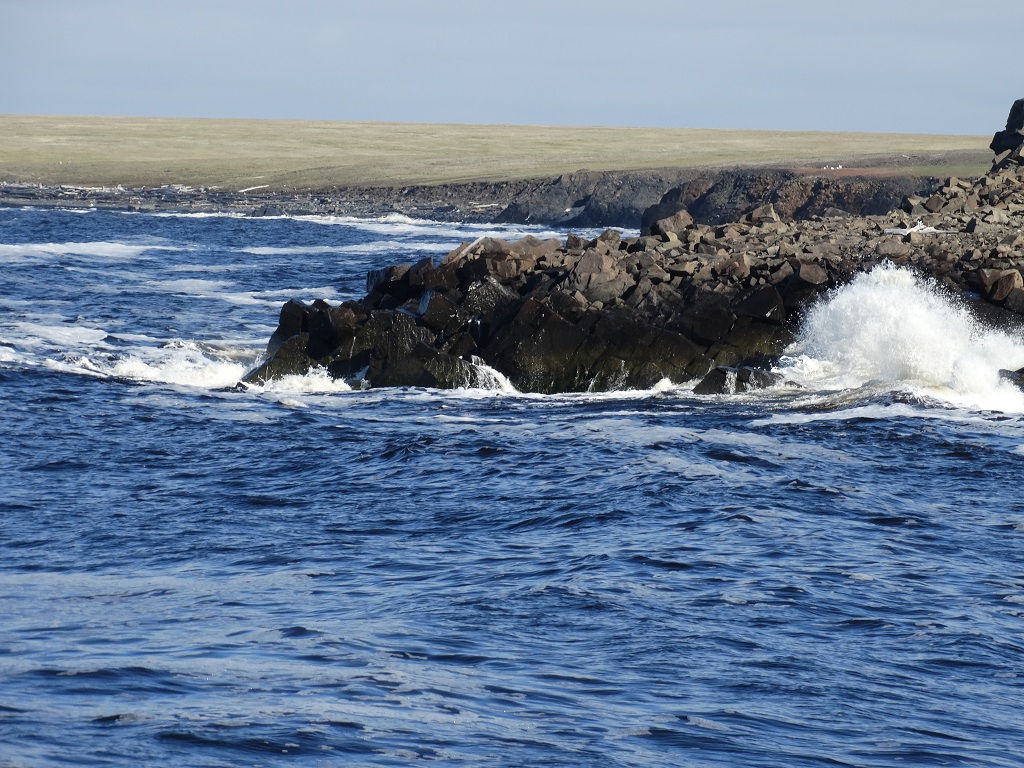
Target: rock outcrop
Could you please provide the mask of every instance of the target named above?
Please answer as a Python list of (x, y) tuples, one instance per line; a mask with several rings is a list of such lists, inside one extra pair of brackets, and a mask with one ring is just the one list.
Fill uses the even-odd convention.
[[(1001, 161), (1000, 155), (1017, 150), (1024, 144), (1024, 99), (1018, 99), (1011, 107), (1004, 130), (995, 133), (989, 147), (997, 156), (997, 164)], [(1017, 157), (1020, 158), (1019, 151)]]
[(313, 215), (379, 216), (394, 213), (441, 221), (528, 223), (565, 227), (641, 227), (646, 211), (658, 207), (667, 210), (656, 219), (687, 206), (696, 220), (706, 223), (727, 222), (769, 201), (782, 215), (800, 218), (840, 210), (853, 214), (872, 214), (889, 210), (908, 194), (931, 194), (938, 186), (939, 179), (909, 175), (828, 177), (779, 169), (741, 170), (664, 169), (628, 171), (580, 171), (552, 178), (489, 182), (473, 182), (407, 187), (346, 187), (318, 192), (286, 192), (260, 189), (241, 192), (174, 185), (144, 189), (56, 187), (0, 182), (0, 204), (100, 207), (144, 211), (240, 211), (252, 216)]
[(555, 392), (649, 387), (665, 377), (677, 382), (698, 378), (721, 366), (721, 386), (763, 386), (761, 377), (740, 366), (751, 358), (778, 355), (789, 341), (800, 309), (830, 288), (883, 261), (915, 267), (951, 289), (976, 296), (994, 313), (1014, 317), (1024, 314), (1024, 170), (1018, 148), (1002, 155), (987, 176), (972, 182), (951, 178), (927, 196), (907, 196), (900, 207), (884, 215), (812, 217), (800, 222), (768, 200), (730, 223), (714, 225), (692, 221), (684, 200), (658, 210), (644, 235), (628, 238), (611, 229), (588, 241), (571, 234), (565, 242), (528, 237), (513, 243), (487, 238), (460, 245), (437, 264), (431, 259), (370, 272), (365, 299), (340, 304), (287, 302), (263, 363), (245, 378), (252, 383), (321, 366), (333, 376), (364, 386), (476, 386), (497, 370), (522, 391)]

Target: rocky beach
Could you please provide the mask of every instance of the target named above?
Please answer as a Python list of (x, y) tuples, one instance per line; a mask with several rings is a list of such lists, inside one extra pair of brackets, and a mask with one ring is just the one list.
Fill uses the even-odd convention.
[(884, 262), (911, 267), (972, 304), (978, 314), (996, 323), (1015, 324), (1024, 312), (1024, 280), (1020, 271), (1024, 244), (1023, 101), (1018, 101), (991, 145), (996, 154), (990, 173), (974, 181), (952, 177), (925, 194), (903, 196), (898, 207), (883, 214), (857, 215), (830, 206), (821, 216), (780, 192), (729, 222), (697, 222), (691, 212), (701, 199), (687, 183), (674, 188), (643, 212), (643, 234), (630, 238), (611, 228), (592, 240), (571, 235), (564, 241), (529, 238), (510, 243), (489, 237), (465, 243), (437, 262), (431, 257), (370, 272), (365, 299), (340, 304), (287, 302), (267, 351), (267, 360), (245, 378), (252, 383), (324, 367), (332, 376), (359, 386), (471, 387), (496, 370), (521, 391), (558, 392), (648, 388), (664, 378), (677, 382), (708, 376), (699, 386), (706, 391), (730, 391), (773, 381), (761, 368), (792, 342), (801, 310), (821, 294)]

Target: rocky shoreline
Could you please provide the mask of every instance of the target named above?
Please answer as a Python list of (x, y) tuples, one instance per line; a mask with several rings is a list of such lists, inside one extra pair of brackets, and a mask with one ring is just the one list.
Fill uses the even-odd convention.
[(366, 298), (341, 304), (287, 302), (268, 348), (266, 361), (245, 378), (250, 384), (321, 368), (357, 386), (480, 386), (496, 369), (521, 391), (554, 392), (647, 388), (665, 378), (678, 382), (706, 376), (704, 391), (732, 391), (738, 381), (751, 388), (771, 382), (759, 373), (758, 364), (777, 356), (792, 339), (797, 316), (810, 300), (883, 262), (908, 266), (975, 301), (980, 310), (1005, 323), (1024, 317), (1024, 125), (1014, 123), (1016, 103), (990, 174), (971, 182), (951, 177), (929, 195), (906, 195), (899, 207), (883, 215), (853, 216), (848, 214), (794, 219), (792, 212), (768, 201), (730, 222), (715, 224), (694, 221), (683, 196), (648, 210), (649, 225), (640, 237), (624, 237), (614, 229), (588, 240), (572, 235), (564, 242), (529, 237), (514, 243), (488, 238), (462, 244), (437, 264), (430, 258), (369, 273)]
[(673, 169), (626, 171), (582, 171), (553, 178), (404, 187), (352, 186), (318, 192), (256, 188), (239, 191), (171, 185), (154, 188), (48, 186), (0, 181), (0, 205), (104, 208), (137, 211), (234, 212), (250, 216), (309, 215), (376, 217), (394, 213), (440, 221), (521, 223), (565, 227), (602, 227), (641, 228), (664, 210), (685, 207), (698, 222), (713, 224), (734, 220), (754, 208), (771, 202), (783, 217), (803, 218), (842, 212), (858, 215), (885, 213), (910, 194), (929, 194), (941, 185), (938, 178), (877, 173), (865, 168), (863, 174), (841, 175), (774, 168), (743, 168), (735, 169)]

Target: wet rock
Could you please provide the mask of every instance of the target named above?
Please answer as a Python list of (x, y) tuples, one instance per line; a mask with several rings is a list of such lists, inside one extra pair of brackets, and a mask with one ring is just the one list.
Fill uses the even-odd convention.
[(782, 375), (769, 370), (747, 366), (730, 367), (726, 366), (716, 366), (704, 376), (694, 388), (693, 392), (700, 395), (717, 394), (735, 394), (753, 390), (762, 389), (781, 383), (785, 379)]

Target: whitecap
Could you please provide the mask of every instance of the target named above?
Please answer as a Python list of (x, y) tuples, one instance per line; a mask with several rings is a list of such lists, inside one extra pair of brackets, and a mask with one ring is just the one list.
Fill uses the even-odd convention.
[(999, 370), (1024, 368), (1024, 344), (1004, 332), (984, 327), (962, 306), (932, 283), (903, 268), (883, 265), (859, 276), (810, 308), (802, 322), (799, 337), (777, 369), (785, 378), (811, 390), (851, 390), (859, 388), (907, 392), (962, 408), (1024, 413), (1024, 392), (1000, 378)]
[(106, 346), (103, 341), (107, 336), (107, 332), (100, 328), (69, 323), (60, 323), (54, 324), (30, 322), (18, 322), (9, 326), (13, 332), (12, 338), (4, 340), (22, 347), (56, 346), (65, 348), (88, 347), (93, 348)]
[(341, 379), (333, 379), (325, 368), (315, 368), (309, 372), (301, 375), (295, 374), (278, 377), (261, 384), (247, 384), (245, 388), (255, 393), (273, 396), (287, 396), (307, 394), (321, 394), (351, 392), (352, 388), (348, 383)]
[(128, 259), (137, 257), (149, 251), (180, 250), (171, 246), (149, 243), (130, 243), (114, 241), (92, 241), (86, 242), (0, 244), (0, 259), (7, 261), (22, 261), (32, 259), (48, 259), (65, 256), (92, 257), (106, 259)]

